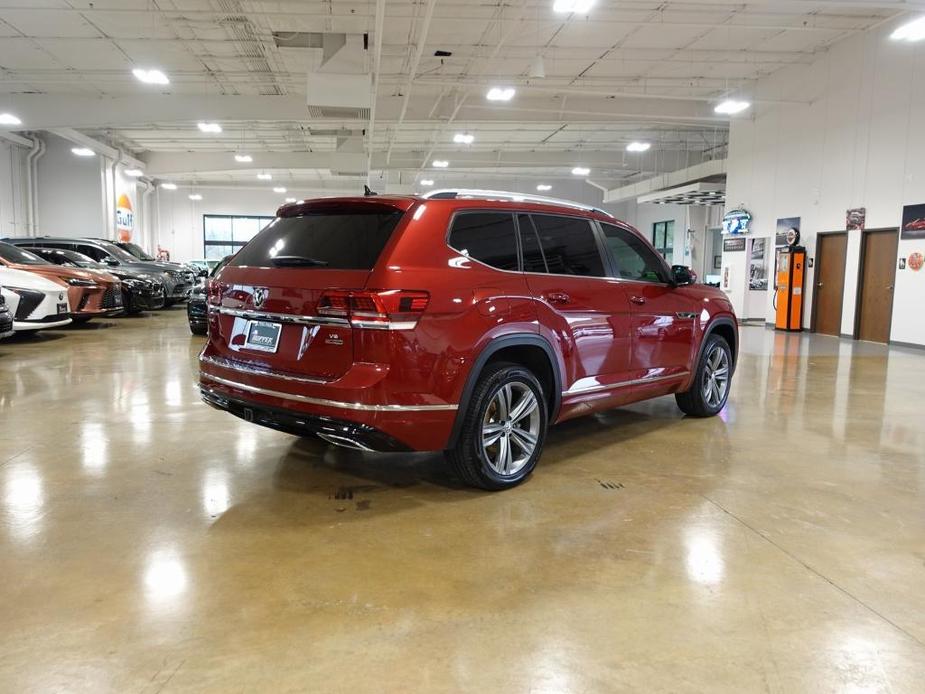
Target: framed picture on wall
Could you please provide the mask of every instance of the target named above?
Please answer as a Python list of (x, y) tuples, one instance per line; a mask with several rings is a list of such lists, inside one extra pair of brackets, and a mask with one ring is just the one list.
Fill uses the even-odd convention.
[(722, 255), (714, 255), (713, 264), (713, 270), (720, 270), (722, 267)]
[(901, 237), (903, 240), (914, 239), (925, 239), (925, 204), (920, 204), (916, 205), (910, 205), (903, 208)]

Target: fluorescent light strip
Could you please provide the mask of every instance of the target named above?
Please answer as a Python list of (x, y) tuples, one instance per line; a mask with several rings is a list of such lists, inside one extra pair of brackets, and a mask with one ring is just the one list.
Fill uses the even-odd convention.
[(196, 193), (188, 195), (188, 198), (192, 201), (200, 201), (204, 198), (201, 194), (197, 194)]
[(727, 99), (716, 106), (714, 110), (716, 114), (733, 115), (743, 112), (748, 109), (751, 104), (746, 101), (740, 101), (732, 99)]
[(651, 144), (647, 142), (633, 142), (628, 144), (626, 148), (627, 152), (643, 152), (647, 151), (651, 148)]
[(91, 149), (83, 147), (75, 147), (71, 149), (72, 153), (78, 156), (85, 157), (90, 157), (95, 156), (96, 153)]
[(169, 84), (170, 80), (168, 78), (161, 70), (153, 69), (136, 68), (132, 70), (133, 75), (140, 81), (147, 84), (151, 84), (164, 85)]
[(170, 182), (160, 183), (159, 188), (161, 188), (166, 190), (170, 190), (172, 191), (177, 189), (177, 185), (174, 183)]
[(925, 39), (925, 17), (921, 17), (917, 19), (902, 25), (895, 30), (890, 36), (891, 40), (911, 42), (916, 42)]
[(252, 156), (248, 154), (236, 154), (235, 157), (236, 162), (241, 163), (251, 163), (253, 160)]
[(199, 130), (205, 133), (222, 133), (222, 128), (220, 124), (213, 122), (200, 122), (196, 125), (198, 125)]
[(474, 141), (474, 135), (466, 133), (456, 133), (453, 139), (455, 143), (469, 145)]
[(434, 160), (431, 165), (435, 168), (446, 168), (449, 166), (449, 162), (445, 160)]
[(516, 92), (514, 88), (508, 87), (505, 88), (501, 87), (492, 87), (486, 94), (486, 99), (490, 101), (510, 101), (514, 96)]
[(572, 169), (572, 174), (578, 176), (586, 176), (590, 174), (590, 169), (585, 167), (577, 166)]
[(262, 180), (272, 180), (272, 175), (268, 173), (258, 173), (257, 175), (257, 179)]

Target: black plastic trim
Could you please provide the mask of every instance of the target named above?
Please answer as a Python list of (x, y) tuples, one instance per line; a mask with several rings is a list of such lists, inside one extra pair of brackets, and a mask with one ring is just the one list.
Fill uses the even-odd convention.
[(731, 326), (736, 335), (736, 343), (730, 346), (732, 353), (732, 373), (734, 374), (737, 364), (740, 338), (738, 335), (738, 327), (735, 321), (729, 317), (722, 316), (713, 320), (707, 327), (704, 332), (698, 351), (696, 359), (693, 363), (692, 374), (696, 369), (696, 365), (699, 364), (707, 339), (715, 330), (718, 325), (726, 325)]
[(552, 423), (556, 420), (561, 403), (562, 389), (562, 381), (559, 366), (554, 349), (546, 339), (534, 333), (518, 333), (493, 339), (476, 358), (469, 373), (461, 395), (456, 417), (447, 447), (451, 448), (456, 445), (470, 401), (480, 375), (489, 359), (500, 350), (511, 347), (526, 346), (536, 346), (541, 348), (545, 353), (549, 361), (554, 380), (552, 397), (554, 405), (548, 415), (548, 421)]

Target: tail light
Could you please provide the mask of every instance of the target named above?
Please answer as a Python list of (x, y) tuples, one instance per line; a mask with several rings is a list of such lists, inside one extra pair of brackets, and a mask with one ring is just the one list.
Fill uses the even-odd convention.
[(328, 290), (323, 293), (318, 302), (317, 311), (319, 315), (348, 320), (353, 327), (392, 330), (406, 330), (413, 329), (429, 304), (429, 294), (424, 291), (394, 290), (367, 291)]

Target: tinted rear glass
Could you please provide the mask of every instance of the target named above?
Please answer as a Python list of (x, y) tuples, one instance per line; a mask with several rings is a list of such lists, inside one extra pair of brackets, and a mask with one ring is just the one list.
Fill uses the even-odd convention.
[(454, 219), (448, 245), (470, 257), (495, 268), (516, 271), (518, 267), (515, 227), (512, 214), (508, 213), (483, 212), (459, 213)]
[(12, 245), (0, 242), (0, 257), (11, 263), (26, 265), (47, 265), (47, 261), (28, 251)]
[(538, 234), (549, 273), (556, 274), (601, 277), (605, 274), (602, 260), (591, 224), (586, 219), (548, 215), (531, 215)]
[(301, 256), (319, 261), (325, 269), (351, 269), (368, 270), (373, 268), (380, 254), (404, 213), (390, 208), (377, 207), (372, 209), (351, 209), (343, 211), (316, 211), (303, 216), (277, 218), (261, 231), (237, 253), (229, 265), (271, 267), (276, 256)]

